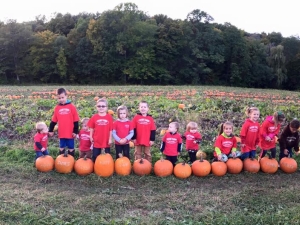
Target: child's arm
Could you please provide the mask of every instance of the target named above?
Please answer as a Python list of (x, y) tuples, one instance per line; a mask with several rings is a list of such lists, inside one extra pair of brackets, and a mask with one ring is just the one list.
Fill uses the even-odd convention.
[(57, 123), (52, 121), (51, 122), (49, 126), (49, 131), (48, 132), (49, 136), (53, 136), (54, 132), (53, 133), (54, 128)]
[(90, 140), (93, 145), (94, 140), (93, 142), (93, 137), (94, 129), (92, 128), (90, 128)]
[(134, 134), (134, 130), (130, 130), (128, 135), (125, 137), (128, 141), (131, 140)]
[(116, 130), (112, 130), (112, 135), (114, 139), (118, 142), (120, 142), (121, 138), (117, 135)]
[(72, 124), (74, 124), (73, 133), (73, 137), (77, 137), (76, 136), (78, 133), (79, 128), (79, 124), (78, 121), (76, 121)]
[(109, 138), (109, 143), (107, 144), (112, 144), (113, 143), (112, 132), (113, 131), (110, 131)]
[(164, 141), (161, 143), (160, 150), (163, 154), (165, 147), (165, 143)]

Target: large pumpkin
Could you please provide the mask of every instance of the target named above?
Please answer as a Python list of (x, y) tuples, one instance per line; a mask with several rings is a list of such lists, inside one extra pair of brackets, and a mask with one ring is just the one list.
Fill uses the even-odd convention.
[(125, 157), (121, 154), (119, 154), (119, 158), (115, 161), (115, 172), (119, 175), (125, 176), (130, 174), (131, 172), (132, 167), (131, 164), (130, 160), (126, 157)]
[(55, 160), (55, 169), (57, 172), (66, 174), (67, 173), (71, 173), (73, 169), (75, 161), (73, 156), (68, 154), (68, 151), (65, 151), (65, 153), (58, 156)]
[(203, 151), (202, 150), (198, 150), (196, 154), (196, 158), (199, 159), (202, 157), (202, 159), (206, 159), (207, 158), (207, 154)]
[(252, 158), (248, 158), (244, 160), (243, 163), (243, 167), (244, 171), (246, 171), (252, 173), (257, 173), (260, 169), (260, 164), (256, 159)]
[(114, 161), (112, 157), (109, 153), (105, 153), (103, 149), (101, 153), (96, 159), (94, 165), (94, 173), (98, 175), (98, 176), (105, 177), (109, 177), (113, 175), (114, 171)]
[(262, 171), (266, 173), (272, 174), (277, 172), (278, 168), (278, 163), (276, 159), (269, 157), (266, 156), (260, 159), (260, 166)]
[(180, 109), (184, 109), (185, 108), (185, 104), (178, 104), (178, 108)]
[(294, 158), (285, 157), (280, 160), (280, 169), (286, 173), (293, 173), (297, 171), (297, 164), (296, 160), (292, 159)]
[(138, 159), (134, 161), (133, 165), (133, 169), (134, 173), (140, 176), (147, 175), (149, 175), (150, 174), (152, 169), (152, 165), (149, 161), (142, 158), (143, 159)]
[(203, 177), (208, 175), (211, 171), (211, 164), (206, 160), (204, 160), (201, 156), (200, 160), (197, 160), (193, 162), (192, 167), (192, 171), (195, 176)]
[(184, 179), (189, 177), (190, 175), (191, 177), (192, 171), (191, 166), (188, 164), (184, 162), (182, 163), (176, 164), (176, 166), (174, 168), (174, 175), (178, 178)]
[(154, 165), (154, 171), (155, 175), (161, 177), (165, 177), (171, 175), (173, 172), (173, 164), (168, 160), (166, 160), (162, 158), (161, 159), (157, 161)]
[(220, 161), (216, 161), (212, 163), (211, 166), (211, 170), (214, 175), (219, 176), (224, 176), (226, 174), (227, 170), (227, 166), (225, 162)]
[(84, 158), (81, 158), (76, 161), (74, 165), (74, 169), (77, 174), (83, 176), (88, 175), (92, 173), (94, 169), (94, 165), (93, 161), (85, 156)]
[(237, 174), (241, 172), (243, 168), (243, 163), (241, 159), (237, 158), (229, 158), (227, 162), (226, 163), (227, 167), (227, 171), (232, 174)]
[(48, 172), (54, 169), (54, 159), (49, 155), (44, 155), (36, 159), (35, 165), (37, 170), (41, 172)]

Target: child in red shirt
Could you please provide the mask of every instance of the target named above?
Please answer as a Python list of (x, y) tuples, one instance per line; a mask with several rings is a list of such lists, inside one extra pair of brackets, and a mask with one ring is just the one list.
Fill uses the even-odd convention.
[(177, 122), (173, 122), (169, 124), (168, 132), (166, 132), (162, 140), (162, 142), (160, 150), (166, 157), (167, 161), (168, 159), (175, 167), (175, 165), (177, 161), (177, 157), (180, 153), (182, 148), (182, 139), (180, 134), (178, 133), (177, 132), (179, 128), (179, 123)]
[(226, 162), (228, 159), (228, 157), (236, 157), (237, 155), (237, 142), (235, 136), (232, 134), (233, 130), (233, 125), (231, 122), (227, 121), (221, 125), (220, 131), (218, 136), (215, 142), (215, 146), (214, 157), (213, 161), (221, 161)]
[(82, 125), (82, 129), (80, 130), (78, 135), (79, 143), (79, 158), (82, 158), (86, 156), (86, 157), (91, 159), (92, 157), (91, 145), (90, 136), (90, 131), (87, 125), (89, 118), (83, 118), (81, 121)]
[(151, 155), (150, 148), (154, 143), (155, 139), (156, 127), (155, 122), (151, 115), (147, 114), (149, 110), (148, 103), (144, 101), (139, 102), (139, 109), (140, 113), (137, 113), (134, 117), (132, 122), (134, 130), (134, 134), (132, 138), (134, 141), (135, 145), (135, 149), (134, 156), (135, 160), (140, 159), (142, 158), (142, 154), (144, 149), (145, 160), (146, 158), (150, 163), (152, 160)]
[(187, 140), (186, 141), (186, 150), (188, 151), (189, 157), (190, 159), (188, 163), (193, 163), (196, 159), (196, 154), (199, 148), (199, 144), (201, 143), (202, 137), (200, 133), (198, 131), (198, 127), (197, 123), (193, 122), (189, 122), (187, 125), (186, 131), (184, 134), (183, 139)]
[(95, 161), (97, 157), (101, 153), (101, 149), (104, 148), (106, 153), (110, 153), (110, 144), (112, 144), (112, 135), (113, 119), (111, 115), (107, 113), (108, 108), (108, 103), (106, 99), (102, 98), (97, 101), (96, 106), (98, 113), (92, 116), (87, 125), (90, 129), (90, 139), (93, 145), (93, 161)]
[(131, 139), (134, 133), (131, 121), (129, 121), (128, 116), (128, 110), (126, 106), (118, 106), (117, 111), (118, 118), (113, 124), (113, 128), (112, 133), (114, 140), (115, 138), (116, 159), (120, 157), (119, 156), (120, 152), (124, 156), (130, 159), (129, 151), (130, 149), (129, 142)]
[(281, 124), (282, 123), (283, 123), (285, 119), (285, 115), (280, 111), (273, 113), (273, 116), (267, 116), (263, 123), (262, 123), (260, 131), (260, 146), (262, 150), (260, 154), (260, 158), (264, 157), (266, 155), (267, 151), (271, 151), (271, 157), (274, 158), (276, 157), (276, 142), (275, 138), (278, 134), (280, 130)]
[(48, 142), (48, 130), (47, 125), (43, 122), (39, 122), (37, 123), (36, 124), (36, 130), (37, 132), (34, 137), (34, 149), (36, 153), (36, 155), (35, 160), (40, 157), (44, 155), (49, 155), (47, 148)]
[(241, 153), (242, 151), (241, 159), (243, 160), (247, 158), (255, 158), (256, 154), (256, 149), (259, 143), (259, 135), (260, 125), (258, 122), (259, 117), (260, 113), (258, 108), (254, 107), (248, 107), (246, 111), (247, 118), (242, 126), (240, 134), (241, 142)]
[(67, 100), (67, 91), (63, 88), (58, 88), (57, 93), (58, 105), (54, 108), (54, 112), (52, 118), (49, 128), (49, 136), (53, 136), (53, 131), (56, 124), (58, 123), (58, 134), (60, 141), (59, 154), (64, 154), (65, 150), (65, 147), (68, 147), (69, 151), (68, 153), (74, 157), (75, 150), (74, 147), (74, 139), (78, 133), (78, 124), (79, 118), (78, 113), (76, 107), (72, 104), (70, 100)]

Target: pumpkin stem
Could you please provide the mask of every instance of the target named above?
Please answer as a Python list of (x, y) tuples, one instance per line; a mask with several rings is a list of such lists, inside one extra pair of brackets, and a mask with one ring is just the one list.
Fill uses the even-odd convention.
[(68, 150), (65, 150), (64, 155), (64, 157), (67, 157), (68, 155)]
[(87, 155), (85, 155), (83, 159), (86, 160), (87, 160)]
[(161, 161), (164, 161), (164, 157), (162, 155), (160, 158)]
[(122, 158), (124, 156), (122, 155), (124, 154), (120, 153), (118, 154), (119, 158)]
[(200, 162), (203, 162), (203, 153), (200, 153)]
[(101, 154), (105, 154), (105, 149), (103, 147), (101, 150)]
[(142, 164), (144, 163), (144, 161), (142, 157), (139, 163)]

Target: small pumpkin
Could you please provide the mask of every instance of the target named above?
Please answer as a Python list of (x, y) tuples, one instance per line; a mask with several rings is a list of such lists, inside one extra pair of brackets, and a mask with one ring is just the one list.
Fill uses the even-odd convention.
[(260, 164), (256, 159), (252, 158), (248, 158), (244, 160), (243, 163), (243, 167), (244, 171), (246, 171), (252, 173), (258, 173), (258, 172), (260, 169)]
[(293, 173), (297, 171), (297, 163), (295, 159), (289, 157), (285, 157), (280, 160), (280, 168), (283, 172), (288, 173)]
[(220, 161), (216, 161), (212, 163), (211, 166), (211, 170), (214, 175), (219, 176), (224, 176), (226, 174), (227, 170), (227, 166), (225, 162)]
[(105, 151), (106, 150), (102, 149), (101, 153), (96, 159), (94, 165), (94, 173), (98, 175), (98, 176), (105, 177), (109, 177), (113, 175), (114, 171), (114, 161), (112, 157), (109, 153), (105, 153)]
[(49, 155), (44, 155), (36, 159), (35, 165), (37, 170), (41, 172), (48, 172), (54, 169), (54, 159)]
[(200, 160), (197, 160), (193, 162), (192, 167), (192, 171), (195, 176), (203, 177), (208, 175), (211, 171), (211, 164), (206, 160), (205, 160), (201, 157), (200, 156)]
[(272, 174), (277, 172), (278, 168), (278, 164), (277, 160), (273, 158), (270, 156), (266, 156), (260, 159), (260, 166), (262, 171), (266, 173)]
[(55, 160), (55, 170), (60, 173), (66, 174), (67, 173), (71, 173), (74, 167), (74, 165), (75, 161), (73, 156), (68, 154), (68, 153), (67, 149), (64, 154), (59, 155)]
[(161, 129), (160, 134), (160, 136), (166, 135), (165, 134), (167, 131), (167, 129)]
[(202, 150), (198, 150), (196, 154), (196, 158), (199, 159), (201, 158), (201, 155), (203, 159), (206, 159), (207, 158), (207, 154), (203, 151)]
[(241, 143), (241, 138), (236, 136), (235, 137), (235, 138), (237, 142), (237, 143)]
[(90, 159), (86, 157), (86, 155), (85, 154), (84, 158), (77, 159), (74, 165), (74, 169), (77, 174), (83, 176), (88, 175), (92, 173), (94, 169), (94, 162)]
[(131, 164), (130, 160), (126, 157), (125, 157), (121, 154), (119, 154), (119, 158), (115, 161), (115, 170), (116, 174), (124, 176), (129, 175), (131, 172), (132, 167)]
[(155, 175), (161, 177), (165, 177), (171, 175), (173, 172), (173, 164), (168, 160), (163, 159), (163, 157), (161, 157), (161, 159), (157, 161), (154, 165), (154, 171)]
[(178, 104), (178, 108), (180, 109), (184, 109), (185, 108), (185, 104)]
[(243, 167), (243, 163), (241, 159), (237, 158), (229, 158), (227, 162), (226, 161), (227, 169), (228, 173), (234, 174), (238, 174), (242, 171)]
[(175, 176), (178, 178), (184, 179), (190, 177), (192, 173), (192, 170), (190, 165), (184, 162), (180, 163), (175, 165), (177, 166), (174, 167), (174, 171), (173, 171)]
[(149, 161), (142, 158), (143, 159), (138, 159), (134, 161), (133, 166), (133, 170), (135, 174), (141, 176), (145, 175), (149, 175), (150, 174), (152, 169), (152, 165)]
[(108, 114), (113, 115), (114, 113), (114, 111), (110, 109), (107, 111)]

